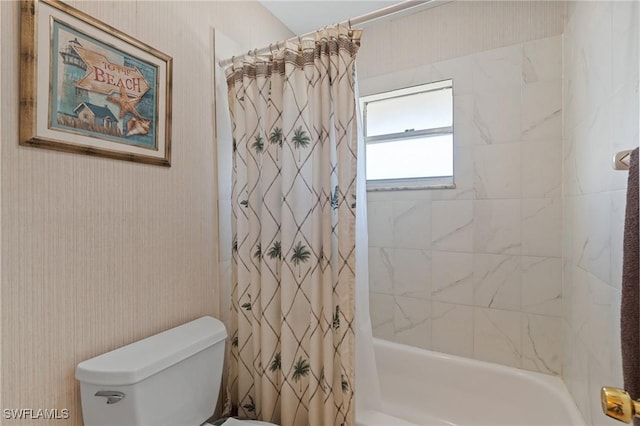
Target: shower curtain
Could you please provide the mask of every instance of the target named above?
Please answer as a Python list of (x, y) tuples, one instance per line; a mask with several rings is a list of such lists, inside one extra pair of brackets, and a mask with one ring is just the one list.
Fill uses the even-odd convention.
[(349, 425), (354, 423), (355, 398), (356, 327), (360, 333), (362, 311), (356, 317), (355, 302), (362, 303), (363, 291), (356, 292), (356, 271), (362, 272), (362, 247), (356, 250), (356, 222), (362, 227), (362, 218), (356, 219), (357, 203), (365, 203), (362, 176), (358, 182), (358, 120), (355, 90), (355, 59), (357, 44), (343, 25), (318, 31), (314, 39), (301, 40), (300, 44), (289, 43), (268, 58), (249, 55), (235, 59), (226, 72), (233, 141), (232, 212), (233, 253), (232, 260), (231, 346), (229, 388), (231, 402), (238, 415), (288, 425)]

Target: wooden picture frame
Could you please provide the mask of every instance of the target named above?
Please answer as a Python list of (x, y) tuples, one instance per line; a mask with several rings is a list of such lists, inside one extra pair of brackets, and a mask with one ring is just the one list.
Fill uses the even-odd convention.
[(21, 0), (20, 125), (19, 144), (23, 145), (170, 167), (172, 92), (172, 61), (171, 57), (76, 9), (57, 0)]

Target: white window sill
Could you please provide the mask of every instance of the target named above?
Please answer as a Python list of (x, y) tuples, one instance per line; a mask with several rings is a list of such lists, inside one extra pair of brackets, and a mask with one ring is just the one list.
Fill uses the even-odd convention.
[(367, 191), (385, 191), (408, 190), (441, 189), (455, 189), (456, 187), (452, 176), (446, 177), (423, 178), (403, 179), (367, 180)]

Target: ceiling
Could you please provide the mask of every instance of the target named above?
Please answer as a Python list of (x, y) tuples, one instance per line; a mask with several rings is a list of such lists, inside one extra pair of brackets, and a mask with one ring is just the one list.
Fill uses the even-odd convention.
[(384, 8), (397, 3), (402, 1), (394, 1), (378, 0), (374, 1), (366, 0), (344, 0), (340, 1), (332, 0), (323, 1), (319, 0), (291, 0), (287, 1), (279, 0), (260, 0), (261, 4), (265, 7), (278, 19), (295, 34), (301, 35), (332, 24), (343, 22), (370, 12)]

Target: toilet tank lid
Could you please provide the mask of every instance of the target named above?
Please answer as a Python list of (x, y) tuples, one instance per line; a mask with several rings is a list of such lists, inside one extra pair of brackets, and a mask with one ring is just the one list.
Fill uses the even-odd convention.
[(75, 376), (80, 382), (102, 385), (130, 385), (141, 381), (225, 339), (227, 335), (224, 323), (214, 318), (206, 316), (152, 336), (82, 362), (77, 365)]

